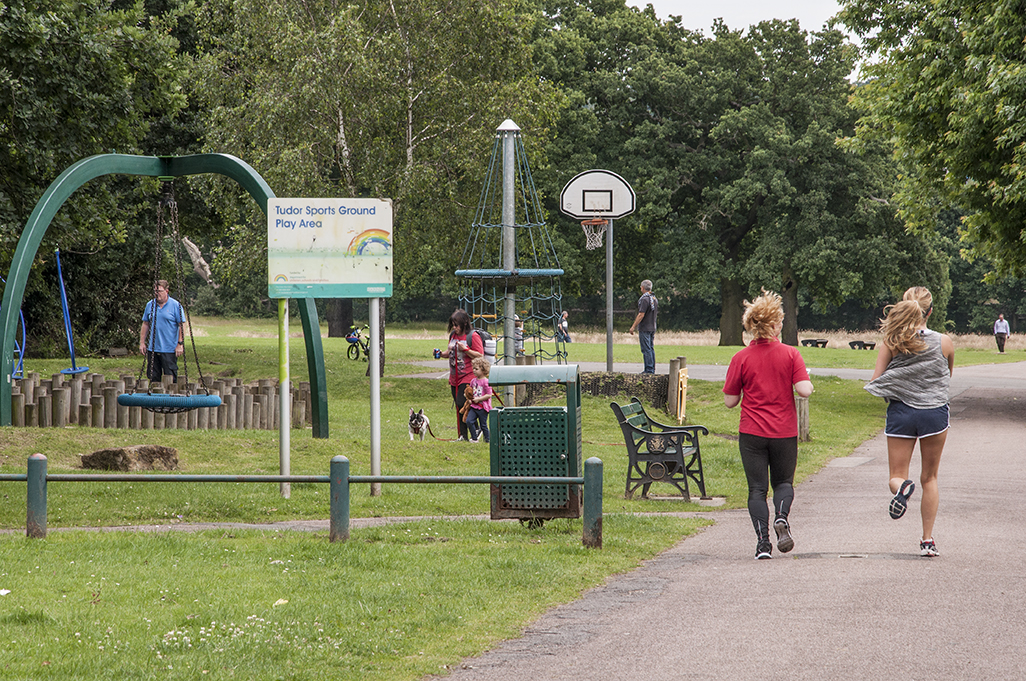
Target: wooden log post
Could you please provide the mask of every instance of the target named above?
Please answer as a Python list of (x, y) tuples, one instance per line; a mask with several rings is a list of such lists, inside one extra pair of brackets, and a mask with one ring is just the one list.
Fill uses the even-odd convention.
[(25, 411), (26, 404), (25, 399), (25, 395), (19, 390), (12, 393), (12, 425), (15, 427), (22, 427), (26, 426)]
[(254, 395), (247, 390), (243, 395), (243, 419), (242, 428), (247, 429), (253, 429), (254, 417)]
[(54, 390), (52, 400), (52, 423), (54, 427), (63, 428), (67, 425), (67, 406), (70, 389), (66, 387), (59, 387)]
[(205, 430), (209, 429), (209, 407), (202, 407), (196, 410), (197, 414), (197, 430)]
[(38, 399), (38, 412), (39, 428), (46, 428), (52, 427), (53, 423), (52, 416), (52, 396), (48, 394), (43, 394)]
[(67, 384), (70, 391), (69, 395), (68, 412), (68, 422), (73, 425), (78, 424), (79, 407), (81, 403), (83, 381), (80, 376), (76, 376)]
[(78, 425), (81, 427), (92, 427), (92, 422), (91, 418), (92, 414), (92, 408), (90, 403), (80, 403), (79, 406)]
[(223, 397), (225, 409), (225, 428), (229, 430), (236, 430), (236, 402), (237, 396), (232, 392), (233, 388), (230, 388)]
[(25, 406), (25, 427), (38, 427), (38, 403), (27, 403)]
[(235, 429), (242, 429), (244, 422), (244, 399), (245, 389), (243, 385), (235, 384), (231, 389), (234, 397), (235, 407)]
[[(299, 384), (300, 398), (305, 404), (305, 408), (304, 410), (308, 419), (310, 418), (312, 403), (311, 405), (312, 398), (310, 392), (310, 381), (300, 381)], [(304, 425), (312, 425), (312, 422), (308, 423), (304, 421)]]
[(26, 397), (26, 404), (35, 404), (35, 389), (38, 385), (39, 375), (37, 372), (26, 372), (21, 380), (22, 388), (22, 392)]
[(680, 357), (669, 359), (669, 366), (666, 409), (667, 413), (672, 415), (676, 415), (678, 393), (677, 389), (679, 383)]
[(811, 440), (810, 433), (809, 398), (805, 397), (801, 397), (796, 395), (795, 400), (798, 424), (798, 438), (799, 442), (807, 442)]
[(102, 428), (104, 421), (104, 399), (102, 394), (93, 393), (90, 398), (91, 414), (91, 422), (93, 427)]
[(293, 404), (293, 416), (292, 427), (302, 429), (306, 427), (306, 401), (300, 398), (295, 400)]
[(129, 429), (129, 407), (120, 404), (117, 400), (117, 395), (121, 394), (126, 392), (126, 386), (124, 380), (117, 380), (114, 382), (115, 394), (114, 398), (115, 420), (116, 429)]
[(117, 427), (117, 403), (116, 398), (117, 394), (117, 390), (116, 386), (106, 384), (102, 390), (103, 410), (103, 428), (108, 429), (113, 429)]

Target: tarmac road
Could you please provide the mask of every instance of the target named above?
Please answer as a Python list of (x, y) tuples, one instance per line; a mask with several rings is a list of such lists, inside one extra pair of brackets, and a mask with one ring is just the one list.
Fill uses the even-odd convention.
[[(523, 637), (503, 643), (482, 656), (469, 659), (448, 677), (456, 681), (719, 679), (838, 679), (983, 680), (1024, 679), (1026, 654), (1026, 543), (1022, 542), (1021, 494), (1026, 487), (1023, 444), (1026, 440), (1026, 363), (956, 368), (951, 400), (951, 427), (940, 470), (941, 503), (934, 533), (941, 556), (920, 558), (919, 490), (914, 494), (904, 519), (890, 520), (886, 442), (882, 434), (859, 447), (850, 457), (836, 459), (797, 487), (791, 517), (796, 549), (767, 561), (754, 561), (755, 537), (745, 510), (709, 513), (715, 524), (627, 574), (618, 576), (574, 602), (551, 610), (527, 628)], [(913, 479), (918, 477), (919, 453), (913, 458)]]

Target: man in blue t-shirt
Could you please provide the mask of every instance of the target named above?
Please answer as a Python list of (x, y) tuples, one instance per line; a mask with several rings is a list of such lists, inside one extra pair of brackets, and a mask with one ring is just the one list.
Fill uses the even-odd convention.
[[(150, 381), (160, 381), (163, 375), (171, 375), (173, 380), (177, 380), (177, 357), (184, 355), (184, 327), (185, 321), (182, 307), (178, 301), (169, 297), (167, 280), (159, 280), (154, 288), (155, 298), (148, 302), (144, 311), (140, 333), (139, 352), (147, 355), (147, 376)], [(154, 316), (154, 302), (156, 307)]]
[(637, 329), (644, 362), (644, 368), (642, 373), (655, 374), (654, 335), (656, 331), (656, 320), (658, 308), (658, 300), (651, 294), (652, 282), (646, 279), (641, 284), (641, 295), (638, 305), (638, 313), (629, 331), (632, 335)]

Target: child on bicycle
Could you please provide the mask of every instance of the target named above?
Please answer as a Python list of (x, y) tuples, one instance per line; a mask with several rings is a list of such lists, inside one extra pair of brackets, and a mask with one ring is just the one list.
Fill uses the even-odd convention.
[(466, 423), (469, 429), (471, 442), (480, 442), (478, 429), (479, 428), (486, 444), (490, 441), (490, 433), (487, 425), (488, 413), (491, 409), (491, 401), (492, 389), (489, 383), (488, 378), (490, 371), (490, 364), (486, 358), (478, 357), (471, 362), (475, 378), (471, 380), (470, 385), (473, 391), (473, 395), (466, 417)]

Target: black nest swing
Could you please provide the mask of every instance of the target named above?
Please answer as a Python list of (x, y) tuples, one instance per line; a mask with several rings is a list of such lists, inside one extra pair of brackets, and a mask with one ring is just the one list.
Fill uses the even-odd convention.
[[(163, 177), (162, 194), (158, 207), (154, 285), (160, 280), (165, 208), (169, 216), (174, 247), (176, 282), (176, 293), (185, 313), (193, 355), (203, 394), (176, 394), (154, 393), (149, 389), (145, 392), (123, 393), (117, 397), (118, 404), (127, 407), (138, 406), (155, 413), (180, 413), (203, 407), (219, 407), (222, 402), (220, 396), (208, 392), (198, 358), (184, 286), (177, 204), (174, 197), (173, 182)], [(152, 353), (146, 352), (139, 376), (140, 383), (144, 375), (149, 376), (152, 363)], [(150, 323), (147, 347), (153, 347), (156, 323)], [(188, 357), (183, 353), (184, 380), (188, 386)], [(151, 303), (155, 314), (157, 303), (155, 293)]]

